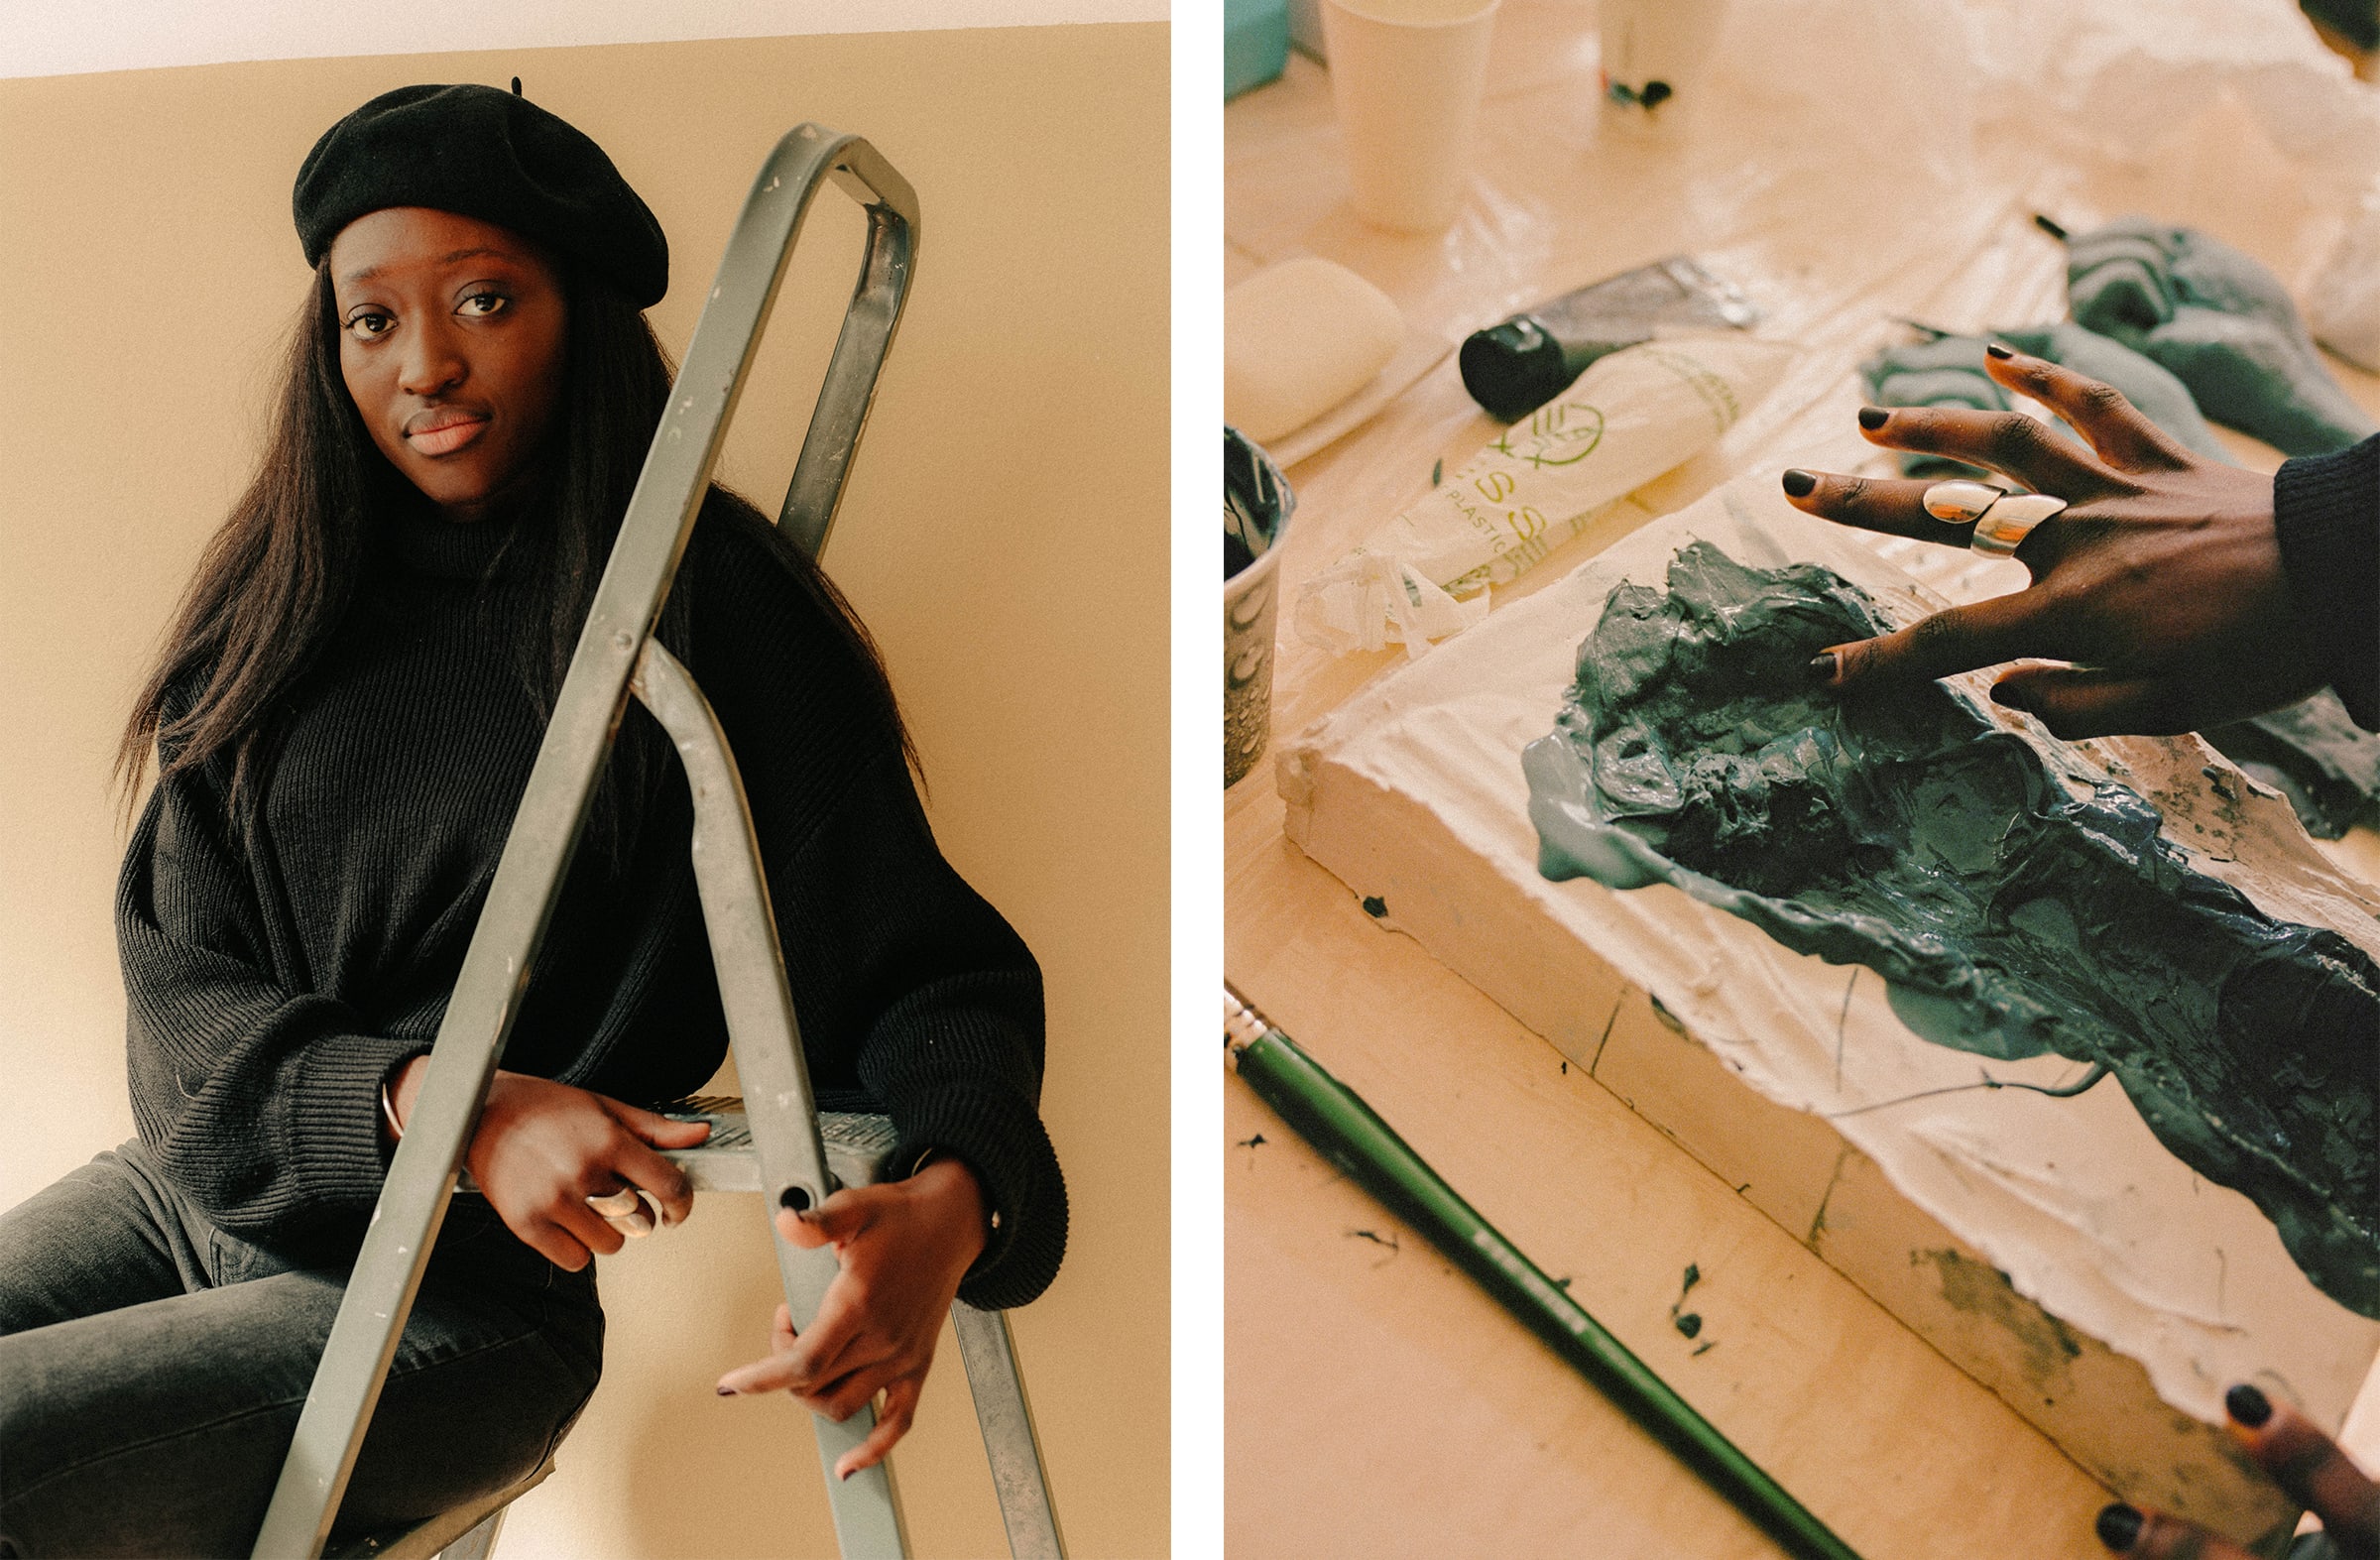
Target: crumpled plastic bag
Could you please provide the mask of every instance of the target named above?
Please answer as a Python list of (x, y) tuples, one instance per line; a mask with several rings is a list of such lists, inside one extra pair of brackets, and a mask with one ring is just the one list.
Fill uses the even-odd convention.
[(1460, 601), (1409, 564), (1395, 557), (1358, 550), (1308, 582), (1316, 594), (1300, 597), (1295, 624), (1302, 639), (1337, 654), (1378, 650), (1401, 643), (1411, 659), (1418, 659), (1433, 642), (1457, 634), (1486, 618), (1490, 599), (1485, 590), (1466, 601)]
[(2338, 242), (2308, 290), (2306, 315), (2314, 339), (2366, 372), (2380, 373), (2380, 184), (2365, 193)]

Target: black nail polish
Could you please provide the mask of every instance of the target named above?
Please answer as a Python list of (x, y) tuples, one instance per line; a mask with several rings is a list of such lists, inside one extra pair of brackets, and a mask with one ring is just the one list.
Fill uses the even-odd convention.
[(1799, 468), (1793, 468), (1784, 472), (1781, 480), (1783, 489), (1788, 496), (1795, 498), (1804, 498), (1814, 491), (1818, 480), (1815, 474)]
[(1816, 685), (1832, 684), (1836, 679), (1839, 671), (1839, 658), (1834, 652), (1826, 652), (1815, 657), (1807, 663), (1806, 672), (1809, 681)]
[(2144, 1521), (2142, 1512), (2127, 1504), (2115, 1501), (2100, 1509), (2094, 1524), (2097, 1537), (2111, 1551), (2122, 1552), (2130, 1548), (2138, 1536)]
[(1993, 702), (2005, 708), (2026, 713), (2032, 713), (2031, 702), (2022, 686), (2003, 683), (1994, 685), (1988, 692)]
[(2225, 1395), (2226, 1410), (2231, 1418), (2242, 1426), (2252, 1429), (2260, 1428), (2269, 1420), (2272, 1410), (2269, 1400), (2261, 1390), (2249, 1383), (2238, 1383), (2229, 1388)]
[(1861, 428), (1872, 431), (1880, 429), (1888, 420), (1889, 414), (1885, 409), (1871, 406), (1862, 408), (1857, 415), (1857, 420)]
[(2007, 360), (2013, 357), (2012, 351), (2006, 347), (1996, 343), (1987, 343), (1986, 348), (1987, 355), (1993, 358), (2001, 360)]

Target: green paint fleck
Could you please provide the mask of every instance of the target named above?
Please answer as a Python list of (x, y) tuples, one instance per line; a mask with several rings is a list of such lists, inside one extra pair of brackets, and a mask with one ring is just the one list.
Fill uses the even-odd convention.
[(1383, 918), (1388, 911), (1383, 898), (1372, 896), (1365, 898), (1362, 901), (1362, 907), (1367, 914), (1374, 918)]

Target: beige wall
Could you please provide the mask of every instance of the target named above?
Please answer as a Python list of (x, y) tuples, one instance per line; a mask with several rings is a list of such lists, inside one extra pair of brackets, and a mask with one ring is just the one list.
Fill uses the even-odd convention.
[[(867, 135), (917, 187), (925, 214), (917, 285), (827, 561), (881, 639), (925, 757), (935, 829), (955, 864), (1016, 923), (1046, 970), (1052, 1037), (1043, 1109), (1073, 1192), (1073, 1248), (1055, 1288), (1014, 1320), (1070, 1542), (1079, 1556), (1159, 1554), (1165, 1546), (1167, 1371), (1166, 821), (1167, 28), (1142, 24), (721, 42), (261, 63), (0, 82), (0, 1208), (130, 1134), (109, 899), (122, 839), (108, 801), (107, 759), (141, 666), (201, 544), (250, 466), (274, 352), (307, 280), (288, 218), (294, 170), (317, 133), (367, 96), (410, 81), (525, 78), (528, 94), (593, 134), (652, 204), (672, 240), (673, 291), (653, 315), (665, 341), (682, 348), (750, 174), (778, 133), (804, 118)], [(547, 1486), (519, 1506), (501, 1552), (529, 1558), (831, 1554), (815, 1462), (792, 1405), (715, 1399), (714, 1373), (761, 1351), (774, 1280), (757, 1199), (715, 1196), (687, 1227), (604, 1262), (612, 1329), (606, 1380)], [(822, 195), (723, 470), (774, 509), (857, 263), (857, 209)], [(917, 1430), (895, 1459), (920, 1554), (985, 1555), (1004, 1550), (948, 1333)]]

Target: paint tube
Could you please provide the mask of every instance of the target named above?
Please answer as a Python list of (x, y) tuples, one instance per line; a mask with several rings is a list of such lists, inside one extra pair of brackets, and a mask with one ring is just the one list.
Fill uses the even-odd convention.
[(1666, 334), (1750, 327), (1760, 312), (1737, 289), (1712, 275), (1690, 256), (1676, 256), (1593, 283), (1473, 334), (1459, 348), (1459, 367), (1467, 390), (1482, 407), (1502, 420), (1515, 421), (1552, 400), (1602, 356)]
[(1402, 644), (1417, 659), (1429, 642), (1459, 632), (1486, 616), (1488, 588), (1512, 580), (1585, 528), (1597, 511), (1711, 446), (1778, 383), (1796, 350), (1788, 344), (1747, 337), (1708, 336), (1646, 342), (1603, 357), (1562, 395), (1504, 432), (1356, 549), (1302, 584), (1294, 627), (1304, 641), (1337, 654)]

